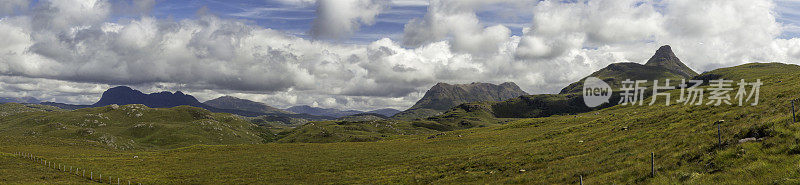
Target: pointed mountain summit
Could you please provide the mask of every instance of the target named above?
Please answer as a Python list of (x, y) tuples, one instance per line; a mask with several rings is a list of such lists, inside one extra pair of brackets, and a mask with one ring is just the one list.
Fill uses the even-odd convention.
[(675, 55), (669, 45), (665, 45), (660, 47), (647, 63), (644, 65), (637, 63), (613, 63), (604, 68), (597, 71), (577, 82), (571, 84), (561, 90), (559, 94), (567, 94), (578, 93), (582, 91), (584, 80), (589, 77), (596, 77), (606, 82), (614, 89), (621, 87), (621, 82), (627, 79), (634, 80), (659, 80), (670, 79), (674, 82), (676, 81), (680, 82), (680, 79), (690, 79), (698, 74), (680, 61)]
[(665, 68), (676, 74), (680, 75), (688, 79), (699, 74), (697, 73), (680, 61), (680, 60), (673, 52), (669, 45), (664, 45), (659, 48), (656, 52), (648, 61), (645, 65), (648, 66), (656, 66)]

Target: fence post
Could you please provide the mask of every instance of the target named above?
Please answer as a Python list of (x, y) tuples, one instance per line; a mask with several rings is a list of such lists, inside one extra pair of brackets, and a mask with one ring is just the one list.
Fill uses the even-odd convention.
[(718, 146), (722, 146), (721, 143), (721, 131), (720, 124), (717, 124), (718, 130)]
[(795, 100), (793, 100), (791, 101), (792, 111), (792, 117), (793, 123), (794, 123), (798, 122), (796, 120), (795, 107), (795, 103), (794, 105)]
[(655, 169), (654, 165), (655, 167), (654, 156), (654, 152), (651, 152), (651, 176), (654, 177), (655, 177)]
[(581, 179), (579, 179), (580, 181), (579, 180), (580, 184), (581, 185), (583, 185), (582, 175), (581, 174), (579, 178)]

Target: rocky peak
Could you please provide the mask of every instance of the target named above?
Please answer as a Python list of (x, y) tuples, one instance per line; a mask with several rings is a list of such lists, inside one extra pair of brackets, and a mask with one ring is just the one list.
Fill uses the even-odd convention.
[(699, 74), (697, 73), (680, 61), (680, 59), (675, 55), (673, 51), (669, 45), (664, 45), (659, 48), (656, 52), (648, 61), (645, 65), (648, 66), (656, 66), (665, 68), (674, 73), (682, 76), (686, 78), (690, 78)]
[(429, 90), (422, 99), (415, 104), (411, 109), (425, 108), (430, 109), (443, 111), (451, 108), (463, 103), (478, 101), (501, 101), (527, 94), (512, 82), (508, 82), (498, 85), (487, 83), (474, 82), (469, 84), (456, 84), (438, 83)]

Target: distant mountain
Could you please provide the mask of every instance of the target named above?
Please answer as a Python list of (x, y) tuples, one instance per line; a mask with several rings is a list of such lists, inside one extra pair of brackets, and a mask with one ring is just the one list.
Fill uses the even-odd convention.
[(93, 107), (90, 105), (77, 105), (61, 103), (51, 102), (42, 102), (38, 104), (45, 105), (47, 105), (57, 107), (62, 109), (73, 110), (79, 109)]
[(338, 109), (332, 108), (325, 108), (313, 107), (306, 105), (302, 105), (304, 106), (294, 106), (284, 110), (297, 113), (301, 113), (313, 115), (324, 116), (334, 117), (338, 118), (350, 115), (365, 113), (361, 111), (351, 110), (343, 111)]
[(373, 113), (382, 115), (388, 117), (390, 117), (396, 114), (401, 112), (400, 110), (388, 108), (384, 108), (386, 109), (380, 109), (367, 112), (368, 113)]
[(365, 111), (351, 110), (341, 110), (333, 108), (327, 108), (313, 107), (306, 105), (300, 106), (294, 106), (283, 110), (297, 113), (301, 113), (313, 115), (322, 116), (334, 117), (339, 118), (352, 115), (364, 113), (370, 113), (379, 114), (388, 117), (390, 117), (400, 112), (399, 110), (388, 108), (364, 112)]
[(374, 121), (387, 119), (389, 117), (384, 115), (375, 113), (359, 113), (361, 114), (356, 114), (342, 117), (337, 119), (339, 121), (349, 121), (353, 122), (364, 121)]
[(203, 104), (193, 97), (194, 96), (183, 94), (180, 90), (174, 93), (168, 92), (164, 92), (145, 94), (139, 91), (126, 86), (119, 86), (107, 90), (102, 95), (101, 99), (91, 106), (100, 107), (115, 104), (121, 105), (136, 104), (142, 104), (151, 108), (169, 108), (184, 105), (209, 109), (210, 106)]
[(659, 80), (663, 83), (663, 79), (671, 79), (671, 83), (679, 83), (681, 79), (690, 79), (695, 76), (698, 76), (696, 72), (689, 68), (678, 59), (672, 51), (670, 46), (666, 45), (659, 48), (650, 60), (644, 65), (636, 63), (617, 63), (611, 64), (606, 67), (595, 72), (577, 82), (571, 84), (561, 90), (560, 94), (567, 94), (578, 93), (583, 90), (583, 84), (586, 78), (591, 77), (599, 78), (609, 84), (613, 89), (617, 89), (621, 87), (621, 82), (627, 79), (634, 80), (648, 80), (651, 84), (653, 80)]
[[(671, 79), (672, 85), (677, 85), (681, 79), (687, 79), (697, 78), (696, 73), (689, 68), (676, 57), (669, 46), (662, 46), (645, 65), (634, 63), (615, 63), (597, 71), (577, 82), (573, 83), (566, 87), (558, 94), (526, 95), (498, 102), (480, 102), (466, 103), (458, 106), (441, 115), (427, 118), (426, 121), (433, 121), (426, 127), (439, 130), (448, 130), (473, 127), (488, 122), (502, 122), (504, 118), (524, 118), (545, 117), (553, 115), (581, 113), (606, 108), (616, 105), (620, 98), (619, 93), (613, 93), (609, 102), (598, 107), (591, 108), (586, 106), (581, 93), (583, 89), (583, 81), (589, 77), (596, 77), (606, 82), (616, 91), (621, 87), (621, 82), (627, 79), (636, 80), (648, 80), (651, 84), (653, 80), (658, 80)], [(649, 97), (651, 91), (645, 91), (645, 98)], [(644, 86), (651, 86), (650, 83)]]
[(32, 97), (0, 97), (0, 103), (40, 103), (40, 100), (37, 99)]
[(423, 118), (436, 115), (448, 110), (456, 106), (464, 103), (482, 101), (500, 101), (525, 95), (528, 94), (512, 82), (507, 82), (498, 85), (487, 83), (456, 84), (438, 83), (425, 93), (426, 94), (409, 109), (395, 115), (394, 118), (401, 119), (406, 119)]
[(228, 113), (251, 117), (270, 115), (268, 116), (282, 116), (294, 118), (298, 118), (312, 120), (330, 120), (335, 118), (322, 116), (318, 116), (303, 114), (268, 113), (234, 109), (227, 109), (219, 108), (204, 104), (200, 102), (191, 95), (187, 95), (179, 91), (174, 93), (168, 92), (164, 92), (145, 94), (137, 90), (135, 90), (125, 86), (118, 86), (110, 89), (104, 92), (100, 100), (91, 106), (94, 107), (100, 107), (115, 104), (119, 105), (138, 104), (142, 104), (151, 108), (168, 108), (185, 105), (189, 106), (202, 108), (213, 112)]
[(223, 96), (218, 98), (204, 102), (204, 104), (218, 108), (223, 109), (231, 109), (249, 111), (253, 112), (268, 113), (288, 114), (292, 114), (292, 112), (285, 111), (277, 108), (272, 107), (263, 103), (253, 101), (234, 97), (230, 96)]

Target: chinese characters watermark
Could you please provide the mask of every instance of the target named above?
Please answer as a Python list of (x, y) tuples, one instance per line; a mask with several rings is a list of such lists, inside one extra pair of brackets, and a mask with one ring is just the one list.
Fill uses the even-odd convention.
[[(646, 80), (633, 80), (627, 79), (621, 82), (620, 93), (620, 99), (617, 105), (654, 105), (660, 98), (664, 98), (664, 102), (667, 106), (671, 105), (673, 93), (667, 91), (679, 89), (679, 93), (678, 98), (673, 101), (677, 104), (690, 105), (710, 105), (714, 106), (727, 105), (735, 105), (742, 106), (749, 102), (751, 106), (757, 105), (759, 101), (759, 96), (760, 88), (763, 84), (759, 78), (753, 82), (748, 82), (743, 79), (738, 82), (732, 80), (718, 79), (708, 81), (708, 87), (704, 88), (700, 87), (704, 82), (703, 80), (688, 80), (682, 79), (680, 84), (676, 86), (670, 84), (670, 80), (667, 79), (662, 82), (658, 80), (653, 80), (652, 86), (648, 89), (646, 85), (651, 84)], [(595, 107), (608, 102), (611, 96), (609, 85), (601, 80), (593, 77), (585, 79), (583, 91), (584, 101), (588, 107)], [(647, 91), (652, 91), (650, 101), (646, 103), (645, 96)], [(734, 90), (736, 92), (732, 97), (731, 94)]]

